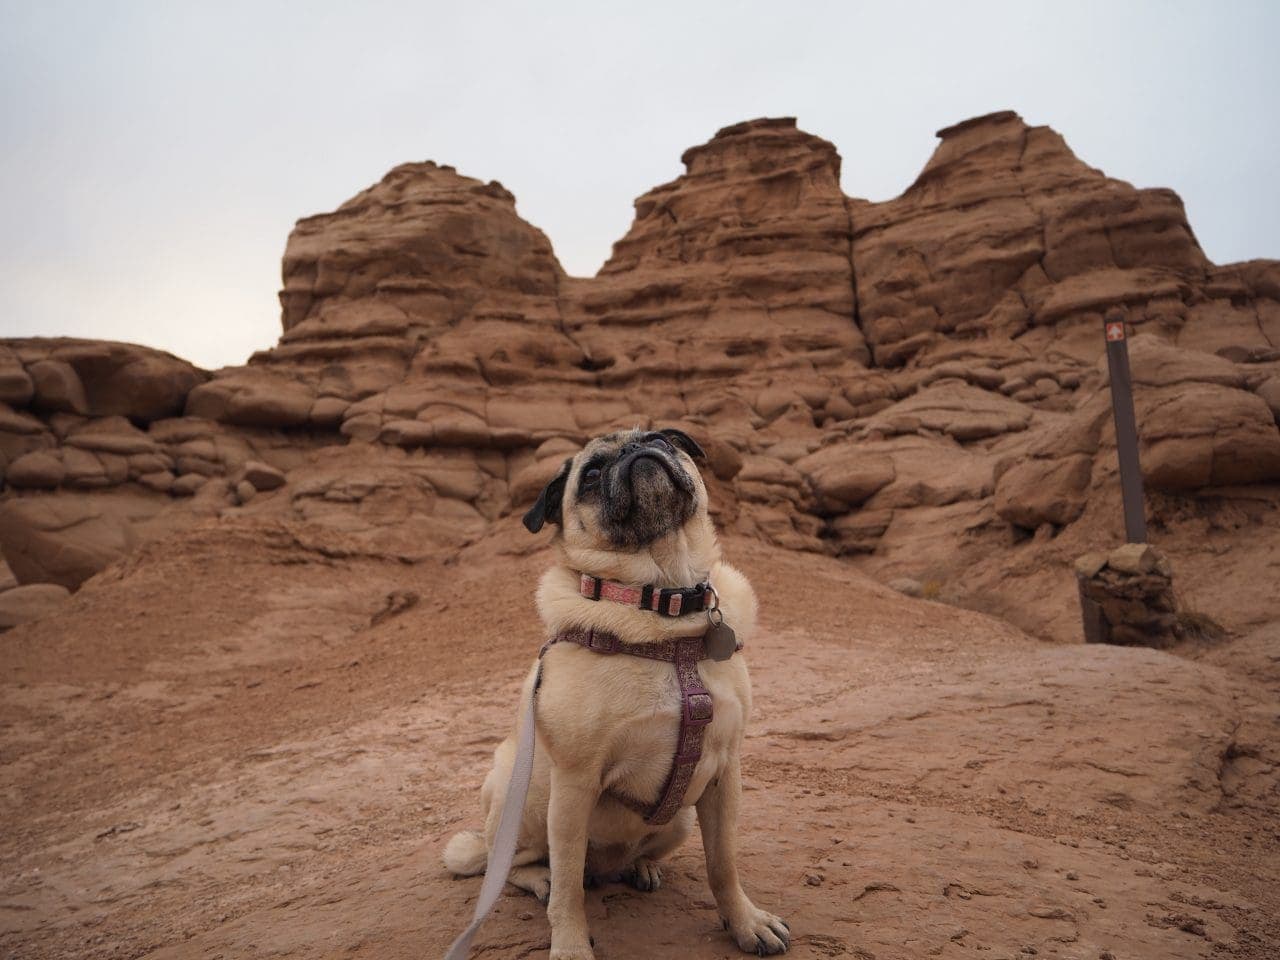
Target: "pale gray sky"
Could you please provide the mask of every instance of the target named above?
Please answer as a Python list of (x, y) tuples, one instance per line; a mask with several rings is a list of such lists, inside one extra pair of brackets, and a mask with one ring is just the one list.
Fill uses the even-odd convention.
[(402, 161), (433, 159), (480, 178), (501, 180), (517, 197), (520, 214), (546, 232), (569, 273), (592, 275), (628, 227), (636, 195), (681, 173), (680, 153), (729, 123), (760, 116), (796, 115), (802, 128), (834, 142), (844, 158), (843, 187), (850, 194), (882, 201), (911, 183), (935, 146), (935, 129), (1004, 107), (1059, 130), (1084, 160), (1123, 180), (1178, 190), (1207, 255), (1220, 263), (1280, 254), (1280, 2), (877, 3), (733, 2), (326, 3), (0, 1), (0, 336), (66, 335), (127, 340), (164, 348), (208, 367), (239, 363), (279, 335), (279, 260), (294, 219), (333, 208)]

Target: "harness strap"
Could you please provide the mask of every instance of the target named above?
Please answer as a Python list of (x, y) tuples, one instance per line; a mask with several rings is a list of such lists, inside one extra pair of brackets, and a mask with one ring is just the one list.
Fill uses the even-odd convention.
[(625, 643), (615, 634), (588, 628), (565, 630), (548, 640), (543, 650), (558, 642), (571, 642), (601, 654), (621, 653), (674, 664), (681, 700), (681, 715), (676, 747), (668, 777), (656, 803), (649, 805), (620, 793), (609, 791), (609, 795), (643, 817), (648, 825), (659, 826), (669, 823), (680, 807), (701, 757), (705, 728), (714, 719), (713, 697), (703, 685), (697, 663), (708, 658), (703, 635), (639, 644)]

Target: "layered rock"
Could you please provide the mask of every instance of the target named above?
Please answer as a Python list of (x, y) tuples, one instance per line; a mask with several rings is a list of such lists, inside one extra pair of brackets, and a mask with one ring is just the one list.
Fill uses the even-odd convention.
[(894, 201), (854, 205), (854, 258), (864, 330), (879, 362), (893, 366), (951, 334), (1025, 338), (1042, 355), (1052, 348), (1089, 358), (1096, 354), (1096, 327), (1107, 306), (1128, 305), (1135, 325), (1157, 327), (1165, 336), (1178, 335), (1192, 318), (1217, 330), (1187, 333), (1188, 344), (1201, 349), (1219, 344), (1271, 348), (1280, 337), (1280, 315), (1270, 310), (1260, 325), (1240, 303), (1241, 299), (1274, 295), (1275, 265), (1218, 269), (1209, 264), (1189, 227), (1180, 199), (1170, 190), (1138, 190), (1080, 162), (1057, 133), (1045, 127), (1029, 127), (1015, 114), (1003, 111), (940, 130), (941, 144), (913, 185)]
[[(843, 195), (836, 148), (783, 118), (735, 124), (684, 155), (685, 173), (639, 198), (634, 222), (596, 278), (566, 277), (542, 232), (521, 220), (507, 190), (432, 163), (404, 164), (333, 212), (300, 220), (285, 249), (280, 343), (241, 366), (208, 374), (161, 355), (122, 345), (18, 341), (0, 351), (0, 448), (10, 509), (26, 517), (43, 498), (114, 487), (158, 508), (198, 491), (193, 511), (232, 510), (321, 524), (364, 549), (408, 558), (472, 540), (527, 503), (587, 436), (621, 426), (680, 423), (708, 447), (715, 514), (722, 527), (794, 548), (833, 552), (877, 575), (940, 583), (942, 598), (988, 608), (1051, 634), (1069, 620), (1029, 610), (1009, 565), (1060, 601), (1071, 593), (1070, 562), (1100, 539), (1114, 537), (1114, 441), (1102, 354), (1102, 314), (1120, 307), (1130, 324), (1142, 460), (1175, 540), (1205, 502), (1249, 505), (1270, 538), (1280, 509), (1280, 265), (1266, 260), (1217, 268), (1204, 257), (1173, 192), (1136, 189), (1080, 162), (1055, 132), (1001, 112), (950, 127), (916, 182), (900, 197), (878, 205)], [(102, 559), (54, 573), (53, 560), (14, 566), (72, 584)], [(29, 545), (58, 525), (47, 519), (19, 521)], [(288, 481), (280, 491), (258, 485), (266, 470)]]
[(59, 338), (12, 340), (0, 344), (0, 389), (7, 401), (0, 403), (0, 474), (5, 488), (0, 500), (0, 550), (21, 582), (57, 584), (72, 588), (134, 548), (155, 530), (168, 527), (170, 521), (156, 522), (175, 499), (193, 495), (211, 481), (217, 486), (251, 459), (264, 457), (292, 465), (311, 443), (304, 438), (287, 438), (231, 428), (216, 422), (182, 415), (191, 395), (208, 382), (210, 374), (166, 353), (130, 344)]

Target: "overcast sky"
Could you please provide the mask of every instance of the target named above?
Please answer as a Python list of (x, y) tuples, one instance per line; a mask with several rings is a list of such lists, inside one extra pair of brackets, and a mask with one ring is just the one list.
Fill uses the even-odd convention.
[(952, 3), (659, 2), (283, 3), (0, 0), (0, 336), (71, 335), (157, 345), (207, 367), (238, 363), (279, 336), (279, 261), (294, 220), (333, 208), (400, 162), (433, 158), (478, 178), (499, 180), (516, 195), (520, 214), (546, 232), (570, 274), (593, 275), (630, 223), (634, 197), (681, 172), (680, 153), (730, 123), (760, 116), (797, 115), (801, 128), (833, 141), (842, 154), (844, 192), (878, 201), (897, 195), (913, 180), (935, 146), (935, 129), (1005, 107), (1060, 131), (1083, 160), (1135, 185), (1175, 188), (1209, 257), (1221, 263), (1280, 254), (1280, 2)]

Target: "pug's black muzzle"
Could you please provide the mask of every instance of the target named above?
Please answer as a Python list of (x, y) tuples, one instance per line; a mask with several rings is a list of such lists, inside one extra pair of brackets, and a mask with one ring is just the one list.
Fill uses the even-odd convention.
[(696, 492), (695, 484), (674, 454), (655, 445), (638, 445), (627, 451), (606, 471), (602, 488), (602, 518), (606, 523), (610, 537), (616, 544), (644, 544), (683, 524), (693, 515)]
[(665, 471), (673, 484), (678, 488), (689, 494), (694, 493), (694, 485), (687, 473), (673, 455), (660, 448), (653, 446), (643, 446), (625, 454), (617, 462), (614, 469), (630, 483), (636, 467), (646, 460), (656, 461)]

